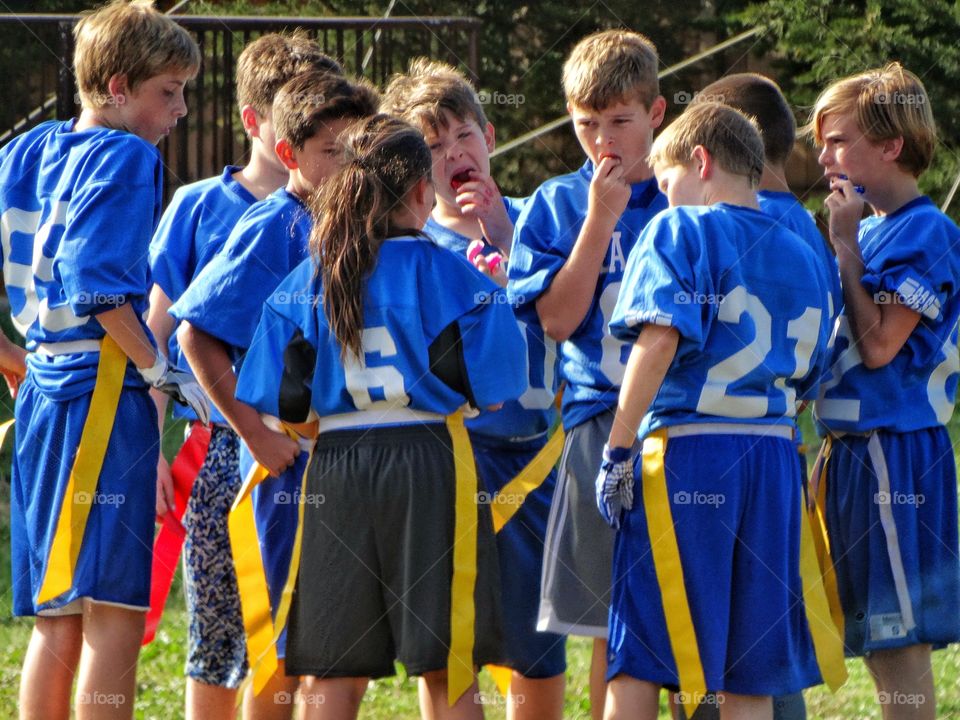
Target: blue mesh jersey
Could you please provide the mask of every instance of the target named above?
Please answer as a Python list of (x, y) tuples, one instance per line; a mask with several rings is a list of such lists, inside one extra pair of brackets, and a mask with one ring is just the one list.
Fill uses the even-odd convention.
[(957, 325), (960, 306), (960, 229), (925, 196), (915, 199), (890, 215), (871, 217), (860, 221), (859, 242), (865, 269), (861, 282), (877, 303), (902, 303), (920, 314), (920, 321), (896, 356), (884, 368), (866, 369), (852, 340), (849, 322), (844, 310), (837, 322), (831, 340), (830, 376), (824, 379), (814, 411), (821, 425), (832, 431), (866, 432), (877, 429), (905, 432), (946, 424), (952, 415), (960, 369), (957, 347)]
[[(73, 131), (74, 120), (45, 123), (20, 136), (0, 150), (0, 259), (15, 328), (25, 336), (28, 350), (36, 350), (39, 344), (101, 339), (105, 332), (93, 315), (129, 303), (140, 318), (147, 310), (149, 241), (160, 215), (162, 164), (158, 149), (131, 133), (103, 128)], [(55, 364), (60, 382), (74, 384), (78, 393), (92, 390), (99, 354), (87, 352), (46, 358), (31, 354), (28, 359), (31, 367)], [(128, 368), (127, 384), (144, 386), (131, 364)]]
[(185, 320), (230, 346), (234, 360), (238, 361), (252, 340), (263, 305), (284, 277), (306, 257), (312, 224), (310, 213), (301, 200), (282, 187), (263, 201), (253, 204), (238, 221), (223, 248), (194, 279), (180, 298), (169, 310), (178, 321)]
[(815, 253), (827, 270), (830, 287), (830, 296), (832, 304), (831, 326), (838, 315), (843, 304), (842, 292), (837, 261), (811, 215), (792, 193), (762, 190), (757, 193), (761, 211), (777, 220), (781, 224), (801, 237)]
[[(523, 372), (504, 372), (525, 366), (525, 349), (511, 307), (499, 297), (504, 293), (465, 260), (422, 236), (390, 238), (381, 245), (376, 266), (364, 284), (363, 363), (351, 356), (345, 364), (341, 357), (341, 348), (329, 328), (321, 303), (322, 289), (312, 260), (305, 261), (281, 284), (269, 299), (240, 373), (236, 397), (263, 412), (293, 422), (304, 422), (311, 408), (320, 417), (365, 410), (372, 413), (400, 407), (449, 415), (467, 401), (479, 408), (518, 398), (528, 386)], [(441, 363), (455, 370), (444, 380), (436, 373)]]
[(796, 412), (796, 400), (815, 397), (817, 380), (825, 367), (829, 332), (829, 286), (824, 267), (803, 240), (766, 214), (750, 208), (722, 203), (710, 206), (672, 208), (651, 221), (631, 255), (611, 323), (613, 335), (633, 344), (645, 323), (677, 328), (680, 338), (677, 351), (659, 391), (640, 427), (640, 438), (660, 426), (701, 422), (725, 422), (791, 424)]
[[(659, 190), (655, 178), (632, 185), (631, 198), (612, 235), (609, 249), (603, 263), (592, 302), (581, 324), (560, 347), (560, 378), (568, 384), (563, 395), (562, 415), (564, 427), (569, 429), (615, 406), (631, 345), (621, 342), (609, 334), (608, 325), (618, 294), (627, 258), (641, 231), (654, 216), (667, 207), (667, 200)], [(589, 185), (593, 174), (592, 162), (588, 161), (579, 171), (546, 181), (529, 199), (516, 224), (508, 273), (509, 277), (508, 292), (511, 301), (522, 307), (527, 306), (535, 313), (535, 301), (545, 291), (570, 256), (587, 214)]]
[[(553, 424), (556, 412), (553, 400), (556, 389), (556, 374), (557, 360), (556, 343), (544, 334), (533, 308), (529, 305), (524, 308), (515, 308), (517, 321), (526, 344), (528, 363), (527, 389), (518, 400), (505, 403), (497, 412), (482, 411), (479, 417), (467, 421), (466, 426), (473, 433), (490, 437), (517, 439), (529, 439), (547, 432)], [(441, 225), (431, 217), (423, 230), (441, 246), (460, 254), (466, 253), (471, 239)], [(510, 221), (516, 222), (526, 199), (503, 198)], [(497, 251), (495, 247), (485, 242), (483, 253), (487, 255)]]
[[(187, 185), (177, 190), (162, 217), (150, 245), (150, 265), (153, 282), (160, 287), (173, 303), (178, 300), (196, 276), (224, 246), (232, 230), (242, 215), (257, 199), (232, 176), (241, 170), (235, 166), (227, 166), (221, 175)], [(167, 351), (171, 362), (185, 368), (189, 364), (179, 348), (175, 328), (169, 339)], [(196, 419), (196, 414), (188, 407), (175, 403), (173, 416)], [(211, 407), (212, 421), (227, 424), (225, 420), (216, 408)]]

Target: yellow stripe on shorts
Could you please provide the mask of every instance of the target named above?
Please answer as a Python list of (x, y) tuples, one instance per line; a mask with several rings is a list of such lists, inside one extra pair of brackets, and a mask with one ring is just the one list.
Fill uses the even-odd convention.
[(55, 532), (47, 560), (43, 582), (36, 600), (37, 605), (51, 601), (71, 589), (86, 526), (97, 490), (99, 478), (115, 420), (127, 363), (127, 356), (109, 335), (105, 335), (102, 341), (95, 384), (76, 455), (63, 496)]
[(651, 434), (643, 441), (642, 486), (644, 507), (657, 579), (661, 591), (663, 608), (671, 647), (678, 671), (680, 695), (687, 717), (691, 717), (706, 695), (706, 683), (683, 577), (683, 572), (664, 470), (664, 456), (667, 443), (666, 432), (662, 430)]
[(821, 575), (831, 617), (840, 637), (844, 638), (845, 622), (839, 595), (835, 570), (830, 551), (830, 543), (826, 526), (826, 511), (827, 467), (832, 454), (833, 440), (828, 434), (823, 443), (812, 474), (814, 502), (808, 504), (808, 516), (812, 533), (812, 540)]

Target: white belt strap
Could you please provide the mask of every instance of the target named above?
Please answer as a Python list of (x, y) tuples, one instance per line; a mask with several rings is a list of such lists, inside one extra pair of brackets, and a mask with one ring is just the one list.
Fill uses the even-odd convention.
[(874, 432), (869, 438), (867, 445), (868, 453), (878, 480), (879, 499), (886, 498), (886, 502), (877, 502), (881, 523), (885, 534), (890, 564), (901, 612), (903, 627), (908, 632), (916, 627), (898, 537), (895, 521), (892, 510), (892, 499), (888, 469), (878, 435)]
[(51, 343), (39, 343), (34, 351), (39, 354), (47, 356), (53, 356), (91, 352), (99, 352), (101, 348), (101, 340), (88, 339), (90, 340), (80, 340)]
[(384, 410), (370, 410), (319, 417), (319, 433), (337, 430), (375, 426), (432, 423), (441, 423), (445, 422), (445, 416), (437, 413), (415, 410), (403, 407)]
[(791, 425), (777, 424), (718, 423), (686, 423), (677, 425), (672, 425), (665, 428), (668, 438), (685, 437), (699, 435), (707, 435), (728, 434), (779, 437), (792, 440), (794, 435), (794, 429)]

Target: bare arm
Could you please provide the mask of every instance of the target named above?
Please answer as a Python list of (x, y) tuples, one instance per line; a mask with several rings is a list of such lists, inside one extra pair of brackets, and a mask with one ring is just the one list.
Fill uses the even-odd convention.
[(559, 343), (568, 339), (583, 320), (593, 299), (602, 265), (609, 248), (612, 234), (630, 198), (630, 187), (623, 178), (623, 171), (618, 161), (605, 157), (597, 167), (591, 182), (587, 216), (568, 259), (553, 279), (549, 287), (536, 301), (537, 313), (546, 334)]
[[(175, 321), (168, 311), (172, 304), (171, 300), (161, 288), (156, 284), (151, 288), (147, 320), (147, 324), (153, 334), (160, 352), (166, 356), (170, 337), (174, 329)], [(151, 390), (151, 395), (157, 407), (161, 434), (163, 430), (164, 420), (169, 399), (166, 394), (155, 390)]]
[(640, 334), (631, 351), (620, 392), (616, 414), (608, 442), (609, 447), (632, 447), (642, 419), (660, 388), (667, 371), (675, 356), (679, 340), (679, 332), (674, 328), (648, 324), (642, 327)]
[(154, 365), (156, 358), (156, 350), (141, 325), (140, 320), (133, 308), (127, 303), (116, 308), (99, 313), (96, 318), (109, 336), (118, 344), (121, 349), (130, 359), (138, 369), (149, 369)]

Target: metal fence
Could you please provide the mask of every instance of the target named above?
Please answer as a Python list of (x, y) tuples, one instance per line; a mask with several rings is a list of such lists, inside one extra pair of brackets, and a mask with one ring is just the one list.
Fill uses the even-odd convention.
[[(181, 120), (176, 131), (159, 145), (167, 168), (165, 195), (181, 184), (217, 174), (225, 164), (242, 161), (249, 148), (236, 109), (234, 75), (236, 58), (244, 46), (263, 33), (301, 29), (317, 40), (326, 53), (337, 59), (348, 73), (365, 77), (379, 86), (395, 72), (403, 70), (411, 57), (424, 55), (462, 66), (475, 81), (478, 67), (478, 19), (462, 17), (372, 18), (350, 17), (335, 18), (176, 16), (175, 20), (194, 34), (202, 53), (202, 69), (187, 90), (188, 116)], [(0, 70), (6, 67), (9, 83), (5, 98), (4, 121), (0, 126), (0, 145), (45, 119), (73, 117), (79, 108), (72, 68), (74, 15), (24, 14), (0, 14)]]

